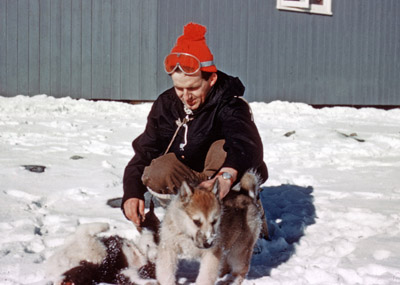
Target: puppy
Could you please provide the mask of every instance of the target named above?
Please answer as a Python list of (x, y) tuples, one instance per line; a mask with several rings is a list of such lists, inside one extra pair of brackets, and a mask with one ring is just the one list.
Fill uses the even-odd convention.
[(258, 177), (253, 172), (247, 172), (240, 181), (240, 191), (230, 191), (222, 202), (219, 198), (219, 185), (217, 180), (212, 189), (206, 189), (198, 186), (193, 188), (184, 181), (178, 194), (171, 202), (166, 211), (160, 232), (160, 241), (156, 263), (156, 274), (158, 282), (163, 285), (175, 285), (175, 275), (179, 258), (200, 259), (200, 268), (196, 283), (202, 285), (215, 283), (218, 277), (230, 274), (225, 282), (241, 284), (247, 274), (254, 245), (259, 235), (262, 222), (262, 212), (259, 208), (257, 201), (259, 185)]

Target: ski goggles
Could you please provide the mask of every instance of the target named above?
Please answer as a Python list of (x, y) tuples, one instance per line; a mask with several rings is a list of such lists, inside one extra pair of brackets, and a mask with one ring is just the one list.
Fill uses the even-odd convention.
[(213, 66), (213, 61), (200, 62), (198, 58), (190, 54), (186, 53), (171, 53), (165, 57), (164, 62), (164, 68), (167, 74), (172, 74), (178, 68), (187, 75), (192, 75), (196, 73), (203, 67)]

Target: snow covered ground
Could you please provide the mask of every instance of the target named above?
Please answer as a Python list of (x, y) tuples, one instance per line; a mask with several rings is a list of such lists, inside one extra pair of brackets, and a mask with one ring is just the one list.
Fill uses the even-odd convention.
[[(275, 101), (271, 103), (250, 103), (264, 143), (265, 160), (269, 166), (270, 178), (263, 187), (262, 197), (272, 234), (271, 241), (258, 241), (246, 284), (400, 284), (400, 109), (387, 111), (368, 108), (360, 109), (337, 107), (318, 110), (304, 104)], [(113, 102), (94, 102), (67, 98), (59, 99), (41, 95), (32, 97), (18, 96), (11, 98), (0, 97), (0, 284), (46, 284), (45, 261), (81, 223), (108, 222), (111, 226), (110, 233), (133, 239), (138, 236), (136, 230), (123, 216), (119, 210), (106, 205), (107, 199), (122, 196), (122, 178), (124, 167), (133, 154), (131, 142), (144, 128), (150, 104), (131, 105)], [(190, 284), (193, 273), (182, 268), (180, 283)], [(24, 166), (39, 165), (46, 167), (42, 173), (28, 171)]]

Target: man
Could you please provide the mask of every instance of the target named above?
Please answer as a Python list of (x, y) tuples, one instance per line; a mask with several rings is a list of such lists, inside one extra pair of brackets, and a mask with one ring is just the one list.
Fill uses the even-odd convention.
[(243, 97), (244, 87), (238, 78), (231, 77), (218, 70), (213, 62), (213, 57), (205, 41), (206, 28), (198, 24), (190, 23), (185, 26), (183, 35), (178, 38), (176, 44), (164, 61), (165, 70), (171, 77), (174, 87), (161, 94), (153, 104), (144, 133), (132, 142), (135, 155), (126, 167), (123, 180), (124, 192), (122, 207), (124, 213), (136, 226), (140, 226), (144, 218), (144, 193), (148, 190), (159, 199), (167, 199), (179, 189), (182, 181), (202, 182), (206, 186), (219, 178), (220, 186), (220, 198), (225, 197), (232, 187), (248, 169), (256, 169), (264, 182), (268, 176), (267, 168), (263, 160), (263, 148), (260, 136), (252, 118), (251, 110)]

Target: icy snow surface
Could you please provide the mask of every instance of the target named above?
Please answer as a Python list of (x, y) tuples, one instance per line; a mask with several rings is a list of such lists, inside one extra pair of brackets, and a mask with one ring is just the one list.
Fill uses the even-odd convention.
[[(261, 240), (257, 243), (249, 275), (243, 284), (400, 284), (400, 110), (357, 109), (340, 107), (316, 109), (304, 104), (275, 101), (271, 103), (251, 103), (256, 123), (263, 139), (265, 160), (269, 168), (270, 178), (263, 186), (262, 199), (267, 215), (272, 236), (270, 241)], [(133, 155), (131, 141), (143, 131), (151, 104), (131, 105), (113, 102), (94, 102), (67, 98), (57, 99), (43, 95), (31, 97), (19, 96), (11, 98), (0, 97), (0, 284), (47, 284), (44, 262), (81, 223), (106, 222), (111, 226), (109, 233), (133, 239), (138, 236), (136, 230), (123, 216), (121, 212), (106, 205), (107, 199), (122, 196), (122, 177), (125, 166)], [(193, 280), (193, 272), (180, 268), (180, 283), (190, 284)], [(32, 172), (23, 167), (31, 165), (45, 166), (44, 172)], [(162, 216), (162, 210), (157, 207), (156, 212)]]

